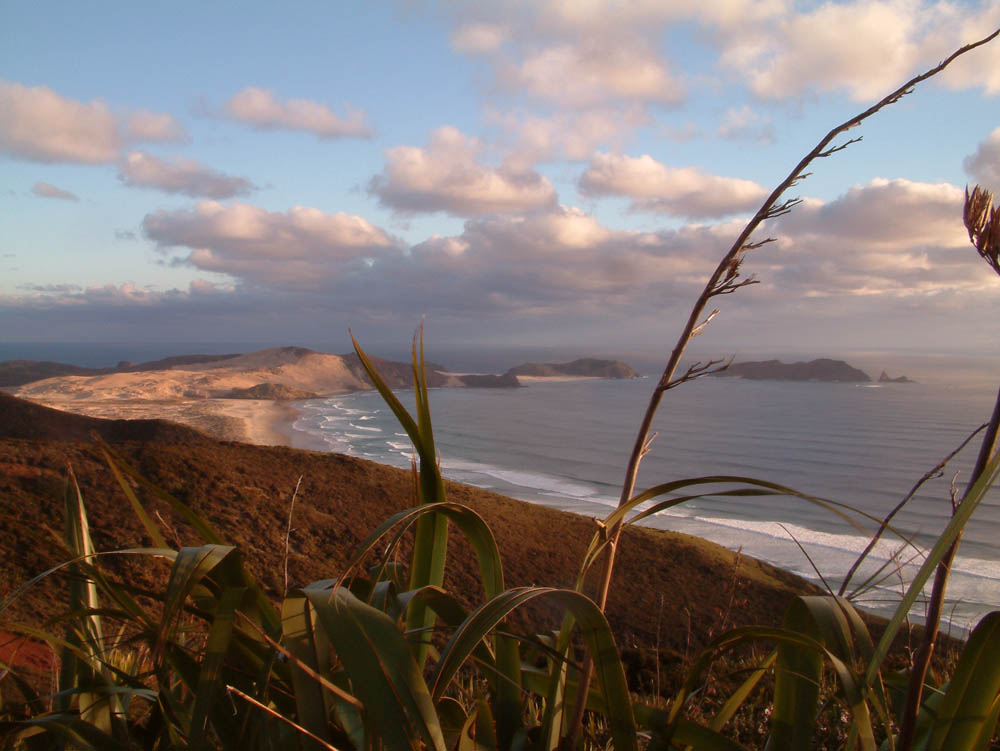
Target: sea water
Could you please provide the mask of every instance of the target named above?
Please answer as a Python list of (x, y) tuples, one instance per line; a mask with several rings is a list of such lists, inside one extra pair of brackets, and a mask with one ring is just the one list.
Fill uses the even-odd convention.
[[(882, 518), (905, 496), (913, 485), (991, 415), (995, 392), (987, 388), (934, 384), (858, 384), (757, 381), (705, 378), (666, 394), (654, 425), (657, 436), (641, 465), (638, 490), (681, 478), (717, 475), (746, 476), (781, 484), (810, 495), (855, 507), (871, 517)], [(429, 393), (436, 441), (445, 477), (514, 497), (596, 517), (606, 516), (616, 504), (637, 427), (654, 386), (654, 380), (587, 380), (533, 383), (522, 389), (436, 389)], [(644, 523), (701, 536), (819, 582), (821, 574), (834, 591), (878, 524), (857, 514), (848, 519), (802, 499), (781, 496), (742, 498), (706, 497), (661, 512)], [(961, 494), (978, 450), (976, 439), (938, 477), (925, 483), (892, 523), (912, 545), (888, 533), (853, 582), (859, 583), (893, 560), (857, 602), (867, 608), (887, 614), (951, 515), (953, 484)], [(300, 403), (296, 445), (354, 455), (408, 468), (414, 447), (376, 392), (364, 392)], [(993, 488), (965, 532), (949, 585), (946, 618), (953, 633), (960, 634), (985, 613), (1000, 606), (1000, 490)], [(923, 606), (921, 601), (912, 613), (919, 620)]]

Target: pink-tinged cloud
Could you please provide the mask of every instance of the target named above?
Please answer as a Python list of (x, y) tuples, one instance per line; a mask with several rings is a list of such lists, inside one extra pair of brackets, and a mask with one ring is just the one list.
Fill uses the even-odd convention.
[[(874, 101), (921, 71), (931, 68), (957, 48), (986, 36), (1000, 24), (1000, 6), (986, 1), (980, 5), (941, 2), (919, 3), (895, 0), (851, 0), (844, 2), (818, 4), (799, 11), (777, 10), (769, 17), (740, 26), (719, 27), (715, 30), (721, 65), (738, 78), (746, 80), (754, 94), (763, 99), (778, 100), (819, 91), (844, 91), (857, 102)], [(956, 89), (982, 87), (992, 94), (1000, 90), (1000, 53), (994, 44), (963, 57), (941, 76), (937, 83)]]
[(187, 133), (180, 124), (169, 115), (162, 113), (155, 113), (145, 110), (141, 110), (128, 116), (126, 123), (125, 139), (130, 142), (182, 142), (188, 139)]
[(169, 116), (144, 111), (123, 117), (115, 113), (101, 100), (82, 102), (63, 97), (46, 86), (29, 87), (9, 81), (0, 81), (0, 150), (17, 158), (45, 163), (64, 162), (99, 164), (116, 161), (124, 145), (132, 141), (175, 141), (184, 139), (184, 129)]
[(830, 203), (809, 198), (787, 215), (771, 223), (766, 232), (779, 240), (749, 254), (746, 269), (760, 272), (766, 288), (799, 298), (878, 296), (900, 298), (971, 294), (986, 291), (1000, 293), (1000, 280), (979, 258), (970, 244), (961, 219), (964, 191), (952, 185), (877, 179), (864, 186), (856, 186)]
[(224, 273), (263, 285), (288, 284), (304, 288), (316, 286), (345, 270), (368, 264), (375, 258), (398, 250), (397, 243), (387, 233), (360, 217), (341, 213), (326, 213), (314, 208), (296, 206), (285, 212), (272, 212), (247, 204), (223, 205), (213, 201), (203, 201), (191, 210), (160, 211), (147, 215), (142, 222), (145, 234), (163, 248), (182, 247), (190, 249), (190, 254), (181, 261), (203, 270)]
[(807, 200), (793, 211), (775, 222), (775, 228), (782, 233), (789, 233), (802, 240), (821, 241), (825, 244), (857, 245), (880, 250), (903, 250), (914, 247), (963, 247), (968, 244), (968, 237), (961, 218), (964, 195), (961, 189), (949, 184), (929, 184), (900, 179), (891, 180), (877, 178), (865, 185), (853, 187), (835, 200), (827, 203), (813, 199)]
[(507, 164), (530, 165), (539, 162), (566, 159), (575, 161), (588, 159), (600, 147), (622, 148), (628, 135), (639, 127), (650, 123), (650, 117), (640, 105), (610, 108), (595, 108), (569, 113), (560, 113), (544, 116), (494, 111), (488, 113), (489, 119), (503, 129), (506, 135), (505, 142), (510, 144), (510, 151), (505, 160)]
[(131, 187), (148, 188), (195, 197), (220, 199), (249, 194), (255, 186), (245, 178), (230, 176), (215, 170), (196, 160), (180, 157), (163, 160), (145, 152), (138, 151), (130, 153), (121, 163), (118, 178)]
[(529, 54), (516, 68), (508, 69), (505, 75), (507, 84), (538, 99), (567, 108), (582, 108), (604, 105), (609, 101), (655, 103), (667, 105), (679, 105), (685, 97), (684, 87), (671, 73), (663, 59), (639, 42), (631, 45), (612, 44), (574, 45), (566, 43), (553, 45)]
[(369, 138), (372, 134), (372, 130), (367, 123), (364, 112), (348, 107), (345, 117), (338, 116), (326, 105), (308, 99), (289, 99), (281, 102), (272, 91), (249, 86), (235, 95), (225, 104), (224, 111), (229, 118), (264, 130), (291, 130), (311, 133), (322, 139), (332, 139), (352, 137)]
[(589, 167), (579, 181), (581, 192), (589, 196), (604, 196), (615, 195), (633, 198), (633, 210), (659, 212), (690, 218), (720, 217), (756, 209), (767, 195), (768, 191), (757, 183), (749, 180), (711, 175), (695, 167), (670, 168), (647, 155), (637, 157), (611, 153), (594, 155)]
[(998, 127), (985, 139), (979, 143), (975, 152), (967, 157), (963, 163), (965, 170), (978, 184), (996, 194), (1000, 195), (1000, 127)]
[(477, 160), (481, 149), (478, 140), (466, 136), (455, 128), (446, 126), (434, 131), (427, 149), (402, 145), (386, 151), (386, 164), (382, 173), (371, 180), (369, 190), (379, 197), (381, 204), (396, 210), (410, 212), (444, 211), (459, 216), (474, 216), (533, 211), (556, 206), (556, 194), (551, 182), (536, 172), (527, 168), (509, 165), (494, 167), (481, 164)]
[(31, 189), (33, 194), (40, 197), (52, 199), (66, 200), (75, 202), (79, 201), (79, 197), (70, 191), (64, 190), (45, 182), (36, 182)]
[(457, 27), (451, 35), (451, 44), (453, 49), (458, 52), (471, 55), (481, 55), (495, 52), (499, 50), (508, 37), (510, 31), (505, 25), (488, 23), (470, 23)]

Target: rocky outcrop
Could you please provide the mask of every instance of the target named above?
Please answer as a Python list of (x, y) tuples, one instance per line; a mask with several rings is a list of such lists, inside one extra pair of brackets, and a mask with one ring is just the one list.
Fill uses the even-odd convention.
[(785, 363), (775, 360), (735, 363), (716, 375), (723, 377), (736, 377), (751, 380), (814, 381), (835, 382), (864, 383), (872, 381), (869, 375), (843, 361), (823, 358), (807, 362)]
[(878, 383), (916, 383), (904, 375), (896, 378), (891, 378), (884, 369), (878, 379)]

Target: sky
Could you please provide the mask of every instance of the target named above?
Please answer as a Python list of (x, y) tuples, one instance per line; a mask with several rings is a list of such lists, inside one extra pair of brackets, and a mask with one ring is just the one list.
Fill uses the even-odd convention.
[[(347, 350), (349, 327), (370, 347), (405, 342), (425, 315), (428, 340), (454, 350), (548, 346), (588, 354), (622, 350), (669, 351), (708, 275), (764, 199), (825, 133), (957, 49), (1000, 28), (1000, 4), (993, 2), (726, 0), (549, 0), (496, 2), (94, 3), (0, 2), (0, 342), (255, 342)], [(787, 195), (803, 202), (754, 236), (777, 240), (748, 254), (743, 270), (759, 282), (717, 300), (720, 311), (697, 344), (708, 352), (881, 350), (997, 353), (1000, 282), (970, 245), (960, 216), (967, 184), (1000, 190), (1000, 47), (978, 48), (849, 135), (864, 139), (810, 167), (812, 174)]]

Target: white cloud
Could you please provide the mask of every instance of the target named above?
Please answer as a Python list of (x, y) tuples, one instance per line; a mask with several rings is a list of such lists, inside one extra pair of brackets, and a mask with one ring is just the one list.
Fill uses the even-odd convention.
[(187, 247), (191, 252), (180, 261), (207, 271), (229, 274), (260, 284), (286, 284), (302, 288), (318, 287), (346, 270), (365, 266), (370, 260), (388, 252), (398, 252), (396, 242), (386, 233), (360, 217), (341, 213), (326, 213), (314, 208), (296, 206), (285, 212), (272, 212), (247, 204), (223, 205), (213, 201), (202, 201), (190, 210), (160, 211), (147, 215), (143, 221), (144, 233), (162, 248)]
[(748, 180), (711, 175), (696, 167), (675, 168), (666, 166), (646, 154), (638, 157), (616, 154), (595, 154), (589, 167), (580, 180), (580, 189), (584, 194), (593, 196), (616, 195), (632, 197), (634, 209), (666, 213), (692, 218), (717, 217), (756, 209), (769, 192), (757, 183)]
[(979, 143), (975, 153), (966, 157), (963, 163), (966, 172), (974, 178), (984, 188), (1000, 194), (1000, 127), (998, 127), (985, 139)]
[(507, 157), (507, 163), (529, 165), (534, 163), (559, 159), (580, 160), (588, 159), (598, 147), (622, 147), (629, 132), (649, 122), (649, 118), (641, 107), (630, 106), (618, 108), (595, 108), (570, 114), (562, 113), (546, 116), (522, 115), (493, 111), (488, 116), (504, 130), (511, 145), (511, 152)]
[(126, 140), (132, 142), (177, 142), (187, 140), (187, 133), (170, 115), (142, 110), (129, 115), (126, 125)]
[(145, 152), (137, 151), (129, 154), (122, 162), (119, 169), (119, 179), (131, 187), (153, 188), (170, 193), (178, 193), (194, 197), (203, 197), (219, 199), (248, 194), (255, 187), (247, 179), (223, 174), (195, 160), (181, 157), (165, 161)]
[(98, 99), (82, 102), (64, 97), (45, 86), (28, 87), (17, 83), (0, 80), (0, 149), (15, 157), (38, 162), (71, 162), (97, 164), (115, 162), (125, 144), (131, 141), (174, 141), (184, 139), (183, 129), (171, 116), (143, 111), (123, 117), (113, 112), (106, 103)]
[(778, 243), (750, 252), (748, 269), (760, 268), (768, 287), (796, 299), (845, 296), (850, 297), (880, 295), (887, 298), (925, 297), (946, 294), (969, 294), (985, 290), (996, 292), (1000, 282), (970, 246), (961, 218), (964, 191), (952, 185), (878, 179), (863, 186), (857, 186), (828, 204), (811, 198), (765, 230), (778, 238)]
[[(797, 11), (787, 10), (743, 26), (719, 27), (714, 29), (722, 67), (738, 78), (746, 80), (754, 94), (763, 99), (782, 99), (819, 91), (845, 91), (854, 101), (870, 101), (882, 96), (922, 70), (929, 68), (959, 47), (987, 35), (1000, 21), (1000, 11), (995, 4), (984, 3), (982, 7), (916, 0), (852, 0), (848, 2), (826, 2)], [(954, 88), (985, 87), (990, 93), (1000, 90), (999, 54), (993, 44), (960, 60), (938, 80)]]
[(225, 113), (229, 118), (266, 130), (282, 129), (308, 132), (324, 139), (332, 139), (350, 137), (368, 138), (373, 134), (362, 111), (348, 107), (345, 117), (338, 116), (326, 105), (308, 99), (289, 99), (282, 102), (276, 98), (273, 91), (249, 87), (234, 95), (225, 105)]
[(521, 64), (509, 70), (505, 76), (508, 84), (534, 97), (563, 107), (580, 108), (604, 105), (610, 100), (678, 105), (685, 97), (684, 87), (672, 74), (664, 60), (640, 44), (624, 45), (614, 44), (606, 45), (559, 44), (543, 48), (526, 56)]
[[(149, 323), (159, 318), (223, 322), (238, 327), (245, 318), (259, 324), (275, 319), (327, 327), (331, 316), (397, 326), (427, 312), (436, 322), (495, 323), (541, 331), (556, 321), (596, 321), (605, 326), (682, 314), (742, 226), (742, 221), (690, 225), (654, 233), (611, 229), (579, 209), (561, 206), (523, 216), (496, 216), (469, 220), (457, 236), (433, 236), (407, 250), (361, 218), (297, 208), (282, 213), (241, 205), (229, 207), (205, 201), (192, 210), (150, 213), (143, 224), (147, 235), (165, 247), (186, 248), (177, 261), (204, 271), (228, 274), (235, 282), (230, 290), (199, 281), (186, 290), (160, 292), (127, 284), (82, 290), (38, 287), (17, 299), (0, 296), (4, 316), (39, 327), (76, 305), (73, 322), (102, 319), (113, 327), (123, 321)], [(959, 187), (877, 179), (826, 203), (811, 198), (765, 230), (779, 241), (749, 252), (744, 271), (758, 274), (762, 283), (726, 300), (722, 321), (778, 320), (790, 315), (803, 326), (870, 316), (870, 331), (888, 332), (880, 316), (935, 309), (959, 317), (963, 306), (997, 299), (1000, 282), (969, 245), (960, 218), (962, 195)]]
[(794, 234), (797, 238), (847, 245), (861, 245), (882, 250), (903, 250), (910, 247), (963, 247), (968, 245), (968, 235), (962, 223), (963, 190), (949, 184), (929, 184), (900, 179), (890, 180), (878, 178), (863, 186), (855, 186), (834, 201), (826, 203), (813, 199), (805, 202), (788, 215), (777, 220), (775, 225), (779, 232)]
[(79, 201), (79, 197), (70, 191), (64, 190), (45, 182), (36, 182), (32, 188), (32, 193), (37, 196), (45, 198), (75, 201)]
[(432, 133), (428, 147), (397, 146), (386, 151), (386, 166), (382, 173), (372, 179), (369, 188), (384, 205), (400, 211), (446, 211), (459, 216), (476, 216), (497, 213), (523, 212), (554, 206), (557, 196), (550, 181), (531, 170), (512, 165), (493, 167), (480, 164), (477, 160), (481, 149), (478, 141), (466, 136), (453, 127), (445, 126)]

